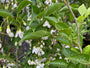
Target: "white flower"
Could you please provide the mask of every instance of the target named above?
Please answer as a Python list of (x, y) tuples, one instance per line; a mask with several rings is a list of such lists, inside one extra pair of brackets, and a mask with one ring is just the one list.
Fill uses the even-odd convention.
[(36, 63), (34, 61), (28, 60), (28, 64), (31, 65), (35, 65)]
[(11, 31), (8, 35), (10, 36), (8, 37), (14, 37), (14, 35)]
[(26, 30), (29, 30), (29, 26), (28, 27), (27, 25)]
[(46, 25), (49, 29), (51, 26), (48, 21), (45, 21), (45, 24), (44, 22), (43, 27), (46, 27)]
[(59, 47), (58, 49), (57, 47), (57, 51), (60, 51)]
[(9, 36), (10, 37), (14, 37), (14, 35), (11, 31), (9, 26), (8, 24), (7, 29), (6, 31)]
[(52, 3), (52, 0), (46, 0), (45, 3), (47, 4)]
[(43, 48), (43, 45), (40, 45), (41, 48)]
[(45, 54), (43, 50), (39, 47), (35, 47), (34, 45), (32, 52), (33, 53), (38, 54), (36, 55), (40, 56)]
[(56, 30), (51, 30), (50, 32), (52, 35), (55, 31)]
[(24, 33), (20, 30), (22, 29), (17, 30), (17, 31), (15, 35), (15, 37), (19, 37), (18, 36), (21, 38), (22, 38)]
[(61, 55), (59, 58), (60, 59), (62, 59)]
[(17, 40), (15, 43), (15, 46), (17, 46)]
[(71, 47), (67, 45), (66, 47), (65, 45), (65, 48), (69, 48)]
[(12, 6), (16, 8), (17, 6), (17, 4), (15, 4)]
[(9, 34), (11, 31), (9, 26), (8, 24), (6, 32)]
[(2, 45), (0, 42), (0, 47), (1, 49)]
[(44, 40), (47, 40), (48, 38), (48, 36), (46, 36), (41, 38)]

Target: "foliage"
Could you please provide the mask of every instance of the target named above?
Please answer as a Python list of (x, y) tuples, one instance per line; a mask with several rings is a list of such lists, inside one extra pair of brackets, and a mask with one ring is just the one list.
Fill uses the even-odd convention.
[[(89, 56), (90, 49), (90, 45), (88, 45), (84, 48), (82, 48), (83, 44), (84, 35), (88, 32), (87, 27), (87, 22), (89, 22), (90, 8), (90, 7), (86, 8), (87, 6), (83, 4), (82, 5), (74, 4), (76, 3), (71, 3), (70, 6), (74, 13), (76, 17), (75, 19), (77, 20), (78, 24), (76, 25), (72, 15), (68, 8), (64, 3), (63, 1), (57, 2), (57, 0), (16, 0), (18, 1), (15, 0), (4, 3), (2, 0), (0, 5), (2, 6), (4, 5), (4, 8), (0, 7), (0, 16), (3, 17), (3, 21), (0, 24), (0, 38), (1, 36), (0, 45), (0, 66), (6, 67), (21, 68), (60, 68), (86, 68), (86, 66), (90, 67), (90, 54)], [(77, 25), (78, 25), (79, 27), (79, 36), (80, 46), (82, 49), (82, 54), (78, 46)], [(80, 1), (81, 3), (81, 0)], [(3, 61), (5, 62), (2, 62)]]

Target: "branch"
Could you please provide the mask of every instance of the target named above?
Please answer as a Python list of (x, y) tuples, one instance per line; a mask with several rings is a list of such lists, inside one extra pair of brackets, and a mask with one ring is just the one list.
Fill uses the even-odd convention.
[(65, 3), (70, 11), (73, 17), (76, 24), (77, 30), (78, 43), (79, 48), (81, 53), (82, 53), (82, 48), (80, 47), (80, 43), (79, 32), (79, 28), (78, 23), (72, 10), (69, 4), (68, 0), (66, 0), (66, 3)]

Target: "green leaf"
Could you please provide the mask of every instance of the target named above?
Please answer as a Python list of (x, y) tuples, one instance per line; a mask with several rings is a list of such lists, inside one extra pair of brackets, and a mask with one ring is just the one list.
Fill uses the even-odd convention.
[(64, 33), (69, 36), (72, 35), (72, 28), (67, 28), (63, 29), (60, 29), (58, 30), (62, 33)]
[(87, 15), (90, 15), (90, 9), (89, 7), (85, 14), (85, 18), (89, 16)]
[(78, 9), (79, 12), (82, 17), (86, 12), (87, 10), (84, 4), (82, 4)]
[(54, 38), (64, 44), (72, 46), (72, 41), (65, 37), (56, 37)]
[(48, 63), (50, 65), (57, 66), (58, 67), (63, 66), (67, 66), (68, 64), (65, 60), (61, 59), (62, 60), (55, 60)]
[(55, 17), (45, 16), (44, 18), (49, 21), (49, 23), (55, 26), (56, 22), (57, 24), (57, 19)]
[(78, 22), (81, 24), (84, 20), (84, 17), (83, 16), (79, 16), (78, 18)]
[(3, 18), (7, 18), (7, 16), (10, 20), (13, 16), (13, 14), (11, 14), (8, 10), (0, 9), (0, 16), (5, 17)]
[(83, 50), (84, 55), (85, 54), (89, 54), (90, 52), (90, 45), (86, 46)]
[(61, 8), (60, 7), (64, 5), (63, 3), (56, 3), (50, 6), (46, 9), (45, 8), (44, 15), (45, 16), (47, 16), (51, 14), (57, 10)]
[(62, 50), (62, 54), (67, 57), (69, 57), (77, 54), (77, 53), (73, 51), (69, 48), (63, 48)]
[(78, 64), (77, 63), (76, 68), (87, 68), (86, 65), (82, 64)]
[(59, 22), (55, 24), (55, 26), (58, 30), (66, 28), (68, 28), (68, 25), (62, 22)]
[(23, 1), (18, 5), (17, 9), (17, 13), (18, 13), (24, 8), (28, 5), (32, 3), (31, 1), (25, 0)]
[(40, 10), (36, 5), (33, 5), (32, 8), (32, 15), (31, 20), (32, 20), (39, 14)]
[(37, 17), (47, 16), (52, 14), (53, 13), (57, 10), (61, 8), (64, 4), (62, 3), (54, 3), (54, 4), (48, 7), (43, 11), (39, 14), (38, 15)]
[(69, 63), (67, 67), (68, 68), (76, 68), (76, 64), (70, 63)]
[(69, 57), (65, 58), (76, 62), (83, 64), (90, 64), (90, 57), (89, 59), (90, 56), (85, 54), (79, 54)]
[(35, 39), (40, 38), (42, 37), (51, 35), (48, 31), (40, 30), (39, 31), (33, 32), (31, 34), (31, 32), (27, 34), (24, 35), (22, 39), (21, 39), (19, 43), (25, 40)]
[(39, 17), (46, 16), (48, 16), (52, 14), (59, 9), (61, 8), (59, 7), (61, 7), (65, 4), (61, 3), (54, 3), (54, 4), (48, 7), (43, 11), (37, 15), (37, 16), (33, 18), (29, 24), (29, 27), (34, 20), (35, 19)]

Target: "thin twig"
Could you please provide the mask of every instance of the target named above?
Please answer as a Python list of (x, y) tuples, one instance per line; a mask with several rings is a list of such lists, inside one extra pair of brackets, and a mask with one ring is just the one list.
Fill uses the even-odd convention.
[(70, 11), (75, 21), (77, 29), (77, 33), (78, 41), (78, 45), (81, 53), (82, 53), (82, 49), (80, 45), (80, 41), (79, 34), (79, 28), (78, 23), (72, 10), (69, 4), (68, 0), (66, 0), (66, 4)]

